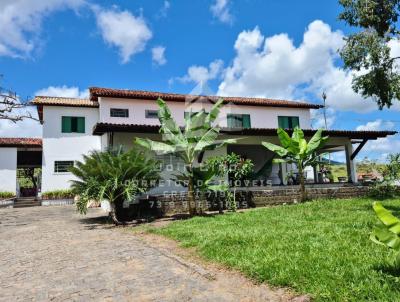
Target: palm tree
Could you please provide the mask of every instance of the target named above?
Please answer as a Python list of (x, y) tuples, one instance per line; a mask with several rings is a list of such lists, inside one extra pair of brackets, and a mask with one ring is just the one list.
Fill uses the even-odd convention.
[(133, 201), (137, 195), (145, 192), (156, 185), (160, 177), (157, 168), (158, 162), (145, 154), (135, 149), (125, 152), (120, 148), (116, 150), (110, 150), (102, 152), (95, 151), (88, 155), (84, 155), (83, 162), (78, 162), (69, 170), (79, 179), (72, 181), (72, 191), (80, 197), (77, 206), (79, 212), (86, 214), (88, 205), (93, 200), (99, 201), (106, 200), (110, 201), (111, 209), (110, 215), (115, 224), (120, 224), (128, 219), (126, 212), (123, 207), (124, 201)]
[(286, 131), (281, 128), (277, 130), (278, 137), (282, 146), (280, 146), (267, 142), (263, 142), (262, 145), (279, 156), (281, 159), (274, 159), (274, 163), (293, 163), (297, 166), (299, 175), (300, 183), (301, 201), (305, 201), (307, 197), (305, 186), (304, 169), (308, 166), (314, 166), (318, 164), (318, 156), (317, 151), (324, 146), (328, 139), (328, 137), (322, 137), (322, 129), (318, 130), (311, 139), (307, 142), (301, 129), (296, 127), (293, 132), (291, 138)]
[(199, 214), (195, 200), (195, 177), (194, 173), (195, 161), (201, 162), (205, 150), (212, 150), (228, 144), (236, 143), (236, 139), (228, 139), (217, 141), (220, 130), (219, 126), (212, 126), (216, 119), (223, 104), (223, 100), (221, 99), (213, 105), (209, 113), (202, 111), (195, 113), (191, 113), (185, 117), (185, 126), (182, 130), (173, 118), (170, 110), (166, 104), (162, 99), (158, 99), (157, 102), (160, 108), (158, 114), (161, 126), (160, 131), (162, 135), (163, 142), (155, 141), (148, 139), (136, 138), (136, 143), (147, 149), (163, 154), (174, 154), (182, 159), (185, 165), (185, 171), (180, 174), (187, 180), (188, 186), (189, 211), (191, 215)]

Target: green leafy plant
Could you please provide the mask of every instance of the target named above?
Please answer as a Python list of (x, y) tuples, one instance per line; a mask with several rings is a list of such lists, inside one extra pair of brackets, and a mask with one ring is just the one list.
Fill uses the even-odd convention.
[(319, 163), (319, 158), (317, 151), (323, 147), (327, 141), (329, 137), (322, 137), (322, 129), (318, 130), (308, 142), (304, 137), (304, 133), (300, 128), (296, 127), (293, 131), (291, 138), (288, 133), (280, 127), (277, 131), (281, 146), (267, 142), (263, 142), (262, 145), (279, 156), (279, 159), (274, 159), (274, 163), (293, 163), (297, 165), (299, 175), (300, 185), (301, 201), (307, 200), (307, 196), (305, 186), (304, 169), (308, 166), (314, 166)]
[(386, 164), (382, 170), (382, 173), (385, 179), (391, 181), (395, 181), (400, 179), (400, 153), (395, 153), (397, 154), (389, 154), (387, 159), (388, 163)]
[(349, 25), (359, 29), (344, 39), (346, 42), (340, 53), (344, 63), (344, 68), (353, 71), (353, 90), (366, 98), (376, 101), (380, 109), (391, 106), (393, 102), (400, 99), (400, 75), (397, 66), (399, 57), (392, 56), (390, 41), (398, 41), (399, 35), (398, 21), (400, 13), (400, 0), (338, 0), (344, 9), (338, 18)]
[(7, 199), (15, 197), (15, 193), (9, 192), (0, 192), (0, 199)]
[(182, 159), (185, 165), (185, 171), (180, 173), (182, 179), (186, 179), (188, 184), (189, 213), (192, 215), (200, 214), (202, 210), (197, 208), (195, 200), (195, 173), (194, 175), (195, 162), (201, 162), (202, 156), (206, 150), (213, 150), (228, 144), (236, 143), (236, 139), (217, 140), (220, 130), (218, 126), (212, 125), (216, 119), (223, 104), (223, 100), (219, 100), (211, 109), (209, 113), (202, 111), (188, 114), (185, 118), (185, 126), (182, 130), (173, 118), (170, 110), (167, 105), (162, 99), (158, 99), (157, 102), (160, 108), (158, 114), (161, 126), (159, 131), (162, 135), (163, 142), (155, 141), (148, 139), (136, 138), (135, 142), (139, 145), (154, 152), (164, 154), (173, 154)]
[(371, 240), (376, 243), (387, 247), (394, 250), (397, 254), (394, 263), (396, 267), (400, 269), (400, 219), (394, 216), (391, 212), (384, 208), (382, 204), (378, 202), (374, 202), (373, 208), (378, 218), (382, 224), (374, 228), (370, 236)]
[(398, 196), (398, 191), (397, 187), (393, 182), (385, 180), (374, 183), (371, 187), (370, 185), (368, 195), (373, 198), (381, 200), (391, 198)]
[(383, 177), (383, 181), (378, 181), (371, 186), (369, 192), (370, 196), (374, 198), (382, 199), (391, 198), (395, 197), (399, 195), (399, 188), (395, 182), (399, 180), (400, 176), (400, 153), (395, 154), (390, 154), (388, 157), (388, 163), (381, 166), (379, 170)]
[(124, 201), (133, 201), (137, 195), (146, 192), (151, 188), (157, 185), (160, 177), (157, 169), (159, 162), (148, 156), (144, 153), (134, 149), (125, 152), (120, 148), (116, 150), (109, 150), (104, 152), (94, 151), (89, 155), (85, 155), (83, 162), (76, 162), (76, 165), (69, 170), (79, 179), (72, 181), (72, 187), (73, 192), (80, 197), (77, 203), (77, 208), (80, 213), (86, 214), (88, 206), (92, 200), (96, 201), (109, 200), (111, 207), (110, 215), (115, 224), (120, 224), (129, 219), (123, 206)]
[(42, 193), (42, 199), (70, 199), (75, 197), (75, 195), (71, 189), (66, 189), (64, 190), (59, 190), (47, 191)]
[(237, 211), (236, 194), (237, 187), (242, 186), (242, 182), (247, 178), (248, 178), (252, 175), (254, 166), (253, 162), (249, 159), (244, 159), (234, 153), (232, 153), (224, 156), (219, 156), (208, 159), (206, 165), (210, 166), (216, 172), (218, 177), (228, 177), (229, 179), (230, 185), (233, 189), (233, 194), (228, 194), (231, 192), (226, 192), (228, 196), (228, 208), (232, 211)]

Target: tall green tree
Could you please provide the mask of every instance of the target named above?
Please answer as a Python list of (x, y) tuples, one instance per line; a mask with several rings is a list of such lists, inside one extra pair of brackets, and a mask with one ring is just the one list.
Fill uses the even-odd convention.
[(202, 111), (188, 114), (185, 118), (185, 125), (182, 130), (173, 118), (170, 110), (167, 105), (162, 99), (158, 99), (159, 110), (158, 114), (161, 126), (159, 131), (162, 135), (162, 142), (148, 139), (136, 138), (136, 143), (145, 148), (154, 151), (159, 154), (172, 154), (182, 159), (185, 165), (185, 170), (180, 175), (187, 180), (188, 187), (189, 211), (191, 215), (199, 214), (199, 210), (196, 204), (195, 195), (195, 177), (194, 170), (196, 163), (201, 161), (203, 155), (206, 150), (211, 150), (230, 144), (236, 143), (236, 139), (217, 140), (220, 131), (219, 127), (213, 125), (219, 114), (220, 110), (223, 105), (223, 100), (221, 99), (213, 105), (209, 113)]
[(356, 33), (349, 35), (346, 39), (345, 45), (341, 50), (341, 56), (344, 62), (344, 68), (350, 70), (354, 71), (353, 83), (353, 90), (361, 95), (365, 98), (371, 98), (377, 102), (379, 108), (390, 107), (395, 100), (400, 100), (400, 75), (398, 65), (397, 66), (399, 57), (392, 57), (389, 42), (394, 41), (399, 42), (399, 37), (398, 22), (400, 10), (400, 0), (338, 0), (344, 10), (338, 17), (349, 25), (358, 29)]
[(77, 178), (77, 180), (72, 181), (72, 191), (80, 197), (77, 203), (77, 210), (86, 215), (88, 204), (93, 200), (99, 201), (106, 200), (110, 201), (111, 209), (110, 215), (116, 225), (123, 223), (129, 218), (126, 214), (126, 209), (122, 208), (125, 201), (133, 201), (138, 194), (144, 193), (156, 185), (160, 177), (158, 170), (159, 162), (142, 152), (134, 149), (125, 152), (120, 148), (116, 150), (110, 150), (102, 152), (95, 151), (88, 155), (84, 155), (83, 162), (78, 161), (70, 170)]
[(262, 142), (262, 145), (271, 151), (277, 154), (280, 158), (274, 159), (274, 163), (292, 163), (296, 164), (298, 170), (300, 183), (300, 191), (301, 201), (305, 201), (307, 197), (305, 186), (304, 169), (308, 166), (314, 166), (319, 163), (317, 151), (323, 147), (328, 140), (328, 136), (322, 137), (322, 129), (318, 130), (308, 142), (305, 140), (303, 131), (300, 128), (296, 127), (293, 131), (291, 138), (288, 133), (280, 127), (277, 131), (281, 146), (266, 142)]

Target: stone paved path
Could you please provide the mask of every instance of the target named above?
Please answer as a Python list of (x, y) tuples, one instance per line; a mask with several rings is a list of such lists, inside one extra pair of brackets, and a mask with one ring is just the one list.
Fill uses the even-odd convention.
[(98, 217), (104, 214), (98, 209), (92, 209), (86, 217), (78, 216), (72, 206), (62, 207), (42, 207), (15, 209), (0, 209), (0, 301), (154, 301), (284, 301), (282, 291), (274, 291), (246, 286), (232, 283), (228, 280), (211, 280), (187, 267), (173, 257), (169, 257), (159, 249), (143, 242), (139, 237), (100, 223)]

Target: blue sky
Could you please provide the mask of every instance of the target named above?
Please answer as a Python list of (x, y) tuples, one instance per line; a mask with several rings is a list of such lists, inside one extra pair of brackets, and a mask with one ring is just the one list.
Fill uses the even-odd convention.
[[(54, 94), (70, 96), (85, 96), (88, 86), (98, 86), (189, 93), (199, 81), (206, 82), (214, 92), (223, 95), (241, 95), (302, 100), (318, 103), (323, 89), (328, 93), (328, 119), (332, 129), (400, 129), (399, 104), (390, 110), (379, 111), (371, 100), (363, 100), (351, 91), (351, 74), (340, 69), (341, 63), (336, 51), (342, 44), (342, 38), (352, 30), (336, 19), (341, 9), (337, 0), (314, 1), (219, 0), (150, 0), (103, 1), (87, 0), (43, 0), (39, 3), (27, 0), (3, 0), (0, 4), (0, 27), (3, 32), (0, 38), (0, 73), (4, 75), (1, 85), (13, 89), (24, 99), (39, 94)], [(396, 136), (389, 139), (369, 143), (361, 155), (382, 159), (388, 153), (400, 148), (400, 139)], [(40, 128), (31, 122), (12, 125), (2, 121), (0, 128), (0, 136), (21, 136), (40, 135)], [(321, 125), (321, 114), (315, 114), (314, 127)], [(400, 45), (393, 43), (393, 53), (400, 52)]]

